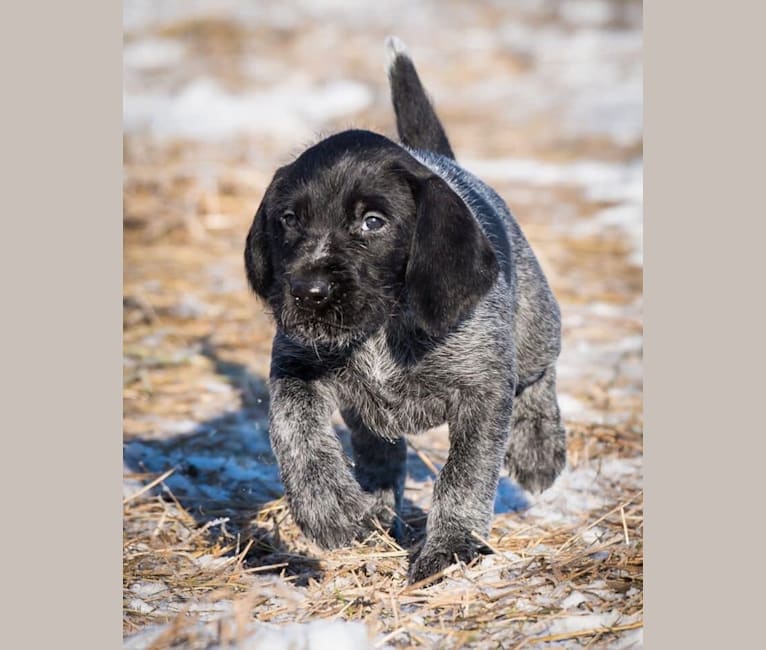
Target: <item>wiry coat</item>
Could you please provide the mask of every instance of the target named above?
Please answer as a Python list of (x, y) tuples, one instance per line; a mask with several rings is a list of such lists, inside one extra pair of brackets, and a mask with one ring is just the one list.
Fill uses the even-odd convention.
[[(304, 533), (325, 547), (337, 547), (367, 534), (376, 519), (396, 532), (406, 470), (406, 436), (448, 422), (450, 454), (436, 481), (425, 543), (410, 570), (413, 582), (440, 571), (457, 557), (468, 560), (477, 550), (475, 534), (487, 534), (500, 469), (505, 460), (511, 475), (526, 489), (537, 491), (548, 488), (565, 464), (565, 438), (555, 394), (555, 363), (561, 346), (559, 309), (531, 249), (505, 203), (491, 188), (458, 166), (442, 128), (422, 88), (410, 58), (394, 40), (389, 75), (402, 146), (369, 131), (346, 131), (321, 141), (275, 174), (255, 217), (244, 251), (249, 284), (269, 305), (279, 325), (272, 352), (270, 437), (293, 516)], [(329, 418), (338, 407), (352, 434), (354, 469), (350, 470)]]

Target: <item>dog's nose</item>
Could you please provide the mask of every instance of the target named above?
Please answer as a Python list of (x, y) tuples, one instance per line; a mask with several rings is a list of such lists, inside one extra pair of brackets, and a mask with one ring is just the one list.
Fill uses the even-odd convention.
[(291, 279), (290, 283), (291, 293), (296, 299), (312, 307), (318, 307), (324, 305), (329, 299), (333, 288), (333, 284), (329, 279), (322, 275), (313, 275), (309, 277), (298, 277)]

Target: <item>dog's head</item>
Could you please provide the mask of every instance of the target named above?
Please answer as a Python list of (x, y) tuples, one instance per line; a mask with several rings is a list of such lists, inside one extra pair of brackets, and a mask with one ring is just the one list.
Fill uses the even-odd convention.
[(441, 179), (394, 142), (374, 133), (356, 130), (339, 133), (312, 146), (290, 164), (278, 170), (264, 196), (246, 240), (245, 266), (252, 289), (269, 304), (281, 329), (290, 337), (309, 344), (342, 345), (365, 337), (394, 318), (410, 318), (431, 336), (443, 335), (489, 290), (498, 275), (498, 265), (492, 246), (459, 196)]

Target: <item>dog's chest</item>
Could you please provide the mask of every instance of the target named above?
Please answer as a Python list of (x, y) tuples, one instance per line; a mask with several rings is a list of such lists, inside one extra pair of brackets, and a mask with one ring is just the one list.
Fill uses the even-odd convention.
[(356, 376), (356, 378), (379, 391), (386, 391), (400, 384), (406, 380), (406, 374), (402, 368), (398, 367), (391, 352), (388, 347), (376, 339), (367, 343), (353, 359), (350, 365), (351, 372)]
[(428, 381), (427, 367), (419, 366), (408, 366), (394, 356), (390, 348), (381, 339), (373, 339), (366, 343), (350, 362), (339, 383), (339, 391), (345, 405), (353, 407), (366, 425), (381, 436), (392, 439), (424, 430), (442, 423), (446, 412), (444, 392)]

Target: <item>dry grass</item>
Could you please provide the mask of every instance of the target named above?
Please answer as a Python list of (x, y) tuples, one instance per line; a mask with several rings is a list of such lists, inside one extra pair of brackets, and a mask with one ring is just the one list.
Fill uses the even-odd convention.
[[(347, 549), (320, 553), (301, 538), (282, 499), (264, 505), (252, 520), (252, 535), (233, 535), (223, 523), (202, 526), (168, 493), (165, 498), (143, 496), (125, 503), (125, 633), (159, 622), (171, 624), (153, 647), (168, 647), (171, 641), (193, 647), (197, 636), (202, 648), (213, 638), (222, 645), (247, 635), (252, 621), (282, 623), (339, 618), (364, 621), (379, 645), (426, 647), (463, 647), (475, 641), (483, 647), (529, 647), (544, 641), (586, 640), (606, 645), (620, 633), (640, 627), (643, 604), (642, 573), (643, 496), (640, 491), (573, 526), (522, 525), (509, 514), (497, 521), (486, 543), (497, 553), (445, 570), (442, 583), (406, 585), (407, 551), (386, 535), (377, 533), (364, 542)], [(620, 610), (612, 626), (546, 634), (560, 617), (604, 611), (604, 607)], [(198, 625), (206, 608), (213, 609), (224, 600), (230, 604), (207, 630)], [(136, 585), (155, 585), (150, 594), (138, 600)], [(588, 542), (582, 534), (597, 527), (600, 534)]]

